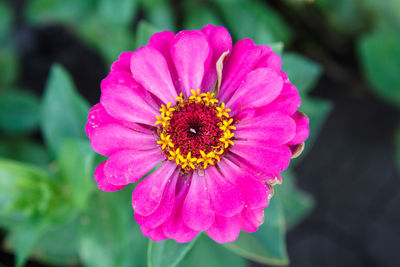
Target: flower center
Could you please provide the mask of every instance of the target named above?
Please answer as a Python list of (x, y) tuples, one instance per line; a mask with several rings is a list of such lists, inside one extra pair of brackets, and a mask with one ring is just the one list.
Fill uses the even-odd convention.
[(228, 113), (231, 109), (225, 108), (225, 103), (218, 103), (218, 100), (214, 98), (214, 94), (209, 92), (201, 94), (199, 88), (197, 91), (191, 90), (192, 94), (189, 98), (183, 98), (181, 93), (174, 106), (170, 101), (166, 106), (162, 105), (160, 110), (162, 116), (156, 116), (157, 120), (154, 124), (160, 126), (158, 129), (159, 140), (157, 141), (164, 153), (169, 160), (173, 161), (185, 171), (190, 172), (197, 169), (204, 169), (220, 161), (220, 158), (226, 154), (230, 147), (234, 144), (232, 140), (234, 136), (233, 130), (237, 129), (233, 125), (235, 120), (229, 117)]

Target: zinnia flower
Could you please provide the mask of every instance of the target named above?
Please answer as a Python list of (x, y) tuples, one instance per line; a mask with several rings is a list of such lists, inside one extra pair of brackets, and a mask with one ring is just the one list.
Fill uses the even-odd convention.
[(225, 28), (208, 25), (201, 30), (182, 31), (177, 34), (167, 31), (154, 34), (147, 45), (133, 52), (125, 52), (112, 64), (110, 74), (101, 82), (101, 100), (90, 111), (86, 131), (94, 151), (110, 158), (96, 167), (95, 178), (99, 188), (104, 191), (115, 191), (138, 181), (147, 173), (161, 163), (160, 167), (139, 182), (133, 192), (132, 201), (135, 217), (144, 235), (155, 241), (171, 238), (179, 242), (189, 242), (202, 230), (217, 242), (232, 242), (238, 237), (240, 230), (254, 233), (263, 222), (263, 210), (267, 207), (273, 192), (272, 185), (282, 182), (280, 172), (286, 169), (291, 158), (299, 153), (309, 132), (307, 116), (297, 111), (301, 102), (298, 92), (281, 69), (281, 58), (265, 45), (255, 45), (251, 39), (240, 40), (233, 47), (230, 35)]

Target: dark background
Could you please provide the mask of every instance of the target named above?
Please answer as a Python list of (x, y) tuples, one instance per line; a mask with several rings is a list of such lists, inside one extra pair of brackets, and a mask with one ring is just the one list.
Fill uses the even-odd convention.
[[(381, 101), (370, 93), (357, 61), (355, 47), (355, 37), (343, 37), (332, 31), (326, 24), (324, 16), (310, 5), (307, 10), (307, 16), (294, 12), (281, 1), (277, 0), (267, 2), (281, 14), (293, 30), (294, 36), (293, 42), (286, 50), (298, 52), (322, 64), (324, 68), (324, 74), (311, 94), (334, 102), (334, 107), (306, 158), (295, 167), (300, 187), (314, 196), (316, 204), (313, 213), (299, 225), (289, 231), (287, 238), (288, 250), (292, 266), (400, 266), (400, 182), (394, 159), (394, 133), (399, 121), (399, 114), (398, 110)], [(25, 1), (10, 1), (15, 8), (17, 18), (14, 30), (21, 58), (21, 79), (17, 85), (41, 93), (52, 62), (58, 62), (67, 68), (81, 94), (93, 104), (97, 103), (100, 95), (99, 83), (106, 74), (105, 63), (97, 53), (84, 45), (67, 29), (59, 25), (54, 25), (38, 28), (32, 28), (24, 22), (21, 11)], [(9, 252), (1, 251), (1, 264), (12, 265), (14, 258)], [(173, 1), (178, 25), (182, 21), (179, 15), (180, 1)], [(26, 266), (45, 266), (31, 260)]]

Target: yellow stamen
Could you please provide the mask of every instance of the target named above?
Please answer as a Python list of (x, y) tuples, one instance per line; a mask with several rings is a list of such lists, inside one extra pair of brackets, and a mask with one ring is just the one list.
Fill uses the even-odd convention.
[(221, 150), (216, 152), (215, 153), (219, 155), (223, 154), (224, 150), (224, 149), (221, 148)]
[(197, 160), (197, 163), (199, 163), (203, 162), (204, 165), (203, 166), (204, 169), (207, 168), (208, 164), (213, 165), (214, 165), (214, 163), (213, 159), (215, 158), (215, 154), (214, 152), (210, 152), (207, 154), (205, 154), (205, 152), (201, 150), (200, 151), (201, 156), (203, 157)]
[(229, 119), (229, 121), (224, 120), (223, 123), (222, 127), (221, 125), (220, 128), (220, 129), (224, 131), (231, 130), (236, 130), (236, 127), (231, 125), (233, 121), (233, 118)]
[(164, 127), (166, 127), (168, 120), (172, 119), (171, 118), (162, 113), (161, 116), (162, 117), (156, 116), (157, 122), (156, 120), (155, 125), (161, 124)]
[(224, 116), (228, 118), (229, 118), (229, 114), (227, 112), (231, 111), (231, 109), (227, 108), (225, 108), (225, 103), (223, 103), (222, 102), (221, 107), (216, 107), (217, 111), (218, 111), (217, 116), (217, 117), (221, 117)]
[(200, 93), (200, 89), (197, 89), (196, 91), (192, 89), (191, 88), (191, 92), (193, 95), (188, 98), (191, 99), (192, 99), (196, 101), (197, 102), (201, 102), (202, 99), (201, 98)]
[(175, 160), (175, 161), (178, 166), (182, 157), (182, 155), (180, 155), (180, 150), (179, 148), (174, 151), (169, 151), (170, 155), (168, 158), (170, 160)]
[(182, 155), (181, 160), (183, 162), (182, 166), (183, 170), (185, 168), (189, 165), (192, 169), (195, 169), (195, 165), (192, 163), (195, 163), (197, 160), (198, 159), (194, 157), (192, 158), (191, 156), (191, 152), (189, 152), (186, 157), (185, 159)]
[(163, 150), (168, 146), (172, 148), (174, 147), (174, 145), (170, 139), (170, 135), (167, 135), (166, 138), (162, 132), (160, 136), (161, 140), (157, 141), (157, 143), (161, 145), (161, 147)]
[(203, 93), (202, 92), (201, 97), (203, 97), (203, 101), (207, 103), (212, 103), (210, 104), (218, 103), (218, 100), (214, 98), (214, 93), (206, 92), (208, 93)]
[(224, 137), (223, 137), (218, 140), (222, 142), (223, 144), (224, 142), (224, 147), (227, 148), (228, 148), (229, 145), (234, 145), (234, 142), (231, 140), (230, 140), (234, 135), (234, 133), (232, 133), (228, 130), (224, 132)]
[(166, 106), (162, 104), (160, 110), (162, 113), (163, 114), (167, 115), (165, 116), (170, 116), (173, 111), (175, 111), (175, 108), (171, 108), (170, 105), (171, 107), (171, 102), (168, 102), (167, 106)]
[(180, 102), (183, 101), (183, 96), (181, 92), (178, 97), (175, 98), (176, 100)]

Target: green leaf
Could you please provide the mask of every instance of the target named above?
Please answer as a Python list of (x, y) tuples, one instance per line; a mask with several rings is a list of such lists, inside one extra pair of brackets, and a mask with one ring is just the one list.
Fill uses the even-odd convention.
[(302, 96), (310, 92), (315, 85), (319, 78), (322, 73), (322, 67), (318, 64), (305, 57), (298, 54), (292, 53), (285, 53), (282, 58), (282, 68), (287, 74), (292, 84), (296, 86)]
[(62, 0), (31, 0), (26, 3), (24, 15), (31, 24), (42, 24), (54, 22), (69, 23), (73, 24), (78, 23), (84, 19), (88, 12), (93, 9), (93, 0), (87, 0), (84, 1), (80, 0), (70, 0), (66, 1)]
[(188, 266), (193, 267), (218, 267), (222, 266), (239, 267), (244, 267), (248, 266), (247, 262), (245, 259), (225, 248), (219, 244), (213, 241), (205, 235), (201, 235), (192, 250), (188, 254), (178, 266), (184, 267)]
[(0, 131), (13, 135), (14, 134), (24, 134), (29, 133), (36, 129), (38, 125), (39, 117), (39, 99), (33, 94), (28, 92), (22, 91), (16, 91), (7, 91), (0, 94)]
[(314, 200), (312, 196), (297, 188), (295, 184), (295, 175), (291, 169), (286, 169), (282, 174), (284, 182), (281, 184), (275, 187), (276, 193), (279, 194), (282, 205), (286, 223), (289, 229), (293, 227), (303, 220), (306, 216), (310, 214), (314, 206)]
[[(95, 14), (83, 20), (77, 27), (78, 33), (83, 40), (83, 41), (94, 48), (100, 52), (100, 53), (107, 62), (108, 65), (115, 61), (122, 52), (127, 51), (131, 51), (134, 46), (133, 35), (128, 27), (109, 24), (101, 19), (97, 14)], [(99, 40), (103, 40), (100, 43)]]
[(251, 260), (257, 262), (267, 264), (271, 262), (270, 258), (271, 256), (268, 250), (256, 239), (254, 235), (246, 232), (241, 232), (239, 238), (233, 243), (229, 243), (222, 245), (225, 247), (243, 257)]
[(400, 27), (400, 18), (399, 14), (400, 10), (400, 0), (387, 0), (383, 3), (379, 1), (371, 0), (360, 1), (360, 5), (365, 9), (367, 14), (368, 14), (369, 18), (376, 29), (384, 29), (396, 27)]
[(45, 141), (50, 150), (53, 154), (57, 154), (63, 140), (68, 137), (82, 138), (86, 138), (84, 128), (89, 110), (88, 104), (77, 92), (69, 75), (64, 68), (57, 64), (52, 66), (49, 77), (47, 81), (44, 96), (42, 100), (40, 114), (40, 123)]
[(224, 244), (225, 247), (248, 259), (264, 264), (277, 265), (281, 266), (290, 264), (287, 254), (285, 242), (285, 234), (286, 230), (285, 225), (285, 220), (281, 202), (278, 195), (274, 195), (270, 202), (269, 206), (265, 210), (265, 222), (259, 227), (258, 231), (253, 234), (242, 232), (236, 242)]
[(33, 254), (40, 262), (44, 262), (52, 264), (63, 265), (75, 265), (79, 262), (77, 234), (79, 223), (78, 216), (73, 216), (67, 219), (60, 224), (54, 225), (49, 226), (35, 246)]
[(175, 31), (175, 16), (170, 5), (168, 0), (140, 0), (144, 10), (146, 20), (147, 20), (153, 25), (164, 30), (168, 30)]
[(0, 142), (0, 157), (7, 158), (31, 164), (42, 167), (47, 167), (50, 162), (50, 159), (48, 153), (45, 148), (42, 144), (25, 139), (21, 140), (10, 140), (6, 139), (6, 140)]
[(177, 266), (192, 248), (197, 241), (198, 237), (187, 243), (178, 243), (173, 240), (169, 239), (162, 241), (158, 242), (154, 242), (149, 240), (148, 252), (147, 256), (148, 256), (147, 262), (149, 267), (173, 267)]
[(283, 52), (284, 47), (284, 43), (282, 42), (276, 42), (274, 43), (268, 44), (273, 51), (274, 52), (281, 56)]
[(317, 138), (322, 127), (324, 123), (328, 117), (333, 108), (333, 105), (331, 101), (323, 99), (307, 97), (302, 97), (302, 104), (300, 110), (305, 113), (308, 117), (310, 122), (309, 129), (310, 127), (310, 135), (306, 142), (305, 149), (302, 153), (301, 158), (308, 152), (310, 148)]
[(51, 203), (51, 195), (53, 183), (42, 170), (34, 166), (10, 160), (0, 159), (0, 211), (3, 213), (17, 211), (22, 211), (29, 214), (46, 211)]
[(137, 7), (137, 2), (132, 0), (100, 0), (98, 11), (98, 15), (102, 21), (118, 26), (129, 26), (133, 21), (136, 13)]
[(12, 212), (10, 213), (4, 214), (0, 214), (0, 228), (2, 228), (10, 232), (15, 230), (15, 228), (18, 228), (26, 221), (27, 215), (21, 212)]
[(366, 10), (363, 9), (362, 5), (365, 0), (338, 0), (334, 1), (330, 0), (319, 0), (315, 1), (315, 5), (320, 9), (323, 15), (326, 19), (329, 25), (335, 30), (343, 34), (349, 35), (358, 33), (359, 31), (367, 26), (367, 15)]
[(272, 9), (267, 5), (261, 2), (252, 0), (248, 1), (242, 0), (237, 1), (235, 0), (217, 0), (216, 2), (219, 7), (233, 34), (236, 39), (240, 39), (249, 38), (253, 39), (256, 44), (266, 44), (281, 41), (285, 43), (289, 42), (291, 37), (291, 33), (289, 28), (281, 17)]
[(93, 164), (95, 155), (87, 140), (71, 139), (65, 139), (61, 146), (59, 155), (57, 160), (60, 166), (60, 173), (63, 183), (63, 187), (67, 188), (69, 192), (69, 197), (71, 201), (78, 209), (85, 209), (93, 186)]
[(145, 21), (140, 21), (137, 27), (136, 38), (136, 48), (138, 48), (147, 45), (148, 42), (151, 36), (155, 33), (160, 31), (159, 29), (153, 26), (147, 22)]
[(12, 237), (12, 242), (15, 246), (16, 262), (16, 266), (22, 266), (31, 254), (46, 230), (51, 224), (51, 221), (46, 217), (35, 217), (31, 218), (24, 223), (21, 227), (19, 227)]
[(13, 10), (12, 9), (8, 4), (7, 2), (3, 1), (1, 1), (0, 4), (0, 15), (1, 13), (0, 20), (0, 39), (6, 38), (10, 34), (11, 28), (14, 18)]
[(18, 75), (19, 66), (18, 63), (18, 58), (15, 49), (15, 45), (12, 40), (6, 40), (4, 46), (2, 43), (0, 46), (0, 90), (3, 88), (9, 88), (10, 84), (14, 83)]
[(372, 33), (365, 36), (360, 40), (358, 48), (360, 58), (365, 75), (369, 83), (371, 84), (373, 92), (384, 100), (398, 107), (400, 107), (400, 38), (400, 30), (395, 31), (385, 31)]
[(287, 255), (285, 240), (286, 226), (281, 201), (279, 195), (275, 195), (271, 200), (269, 205), (265, 212), (265, 221), (264, 223), (255, 234), (256, 239), (265, 247), (270, 254), (270, 264), (281, 265), (286, 265), (289, 263)]
[(146, 249), (147, 239), (141, 233), (138, 226), (134, 221), (133, 212), (131, 205), (131, 188), (126, 188), (129, 190), (124, 190), (117, 192), (100, 192), (94, 195), (86, 212), (82, 217), (79, 235), (79, 249), (82, 261), (85, 266), (104, 267), (114, 266), (119, 267), (142, 267), (146, 265)]
[(217, 13), (213, 8), (208, 5), (200, 5), (199, 3), (192, 1), (186, 1), (183, 3), (187, 6), (185, 8), (184, 29), (191, 30), (200, 29), (207, 25), (207, 24), (211, 24), (215, 26), (222, 25), (222, 23)]

